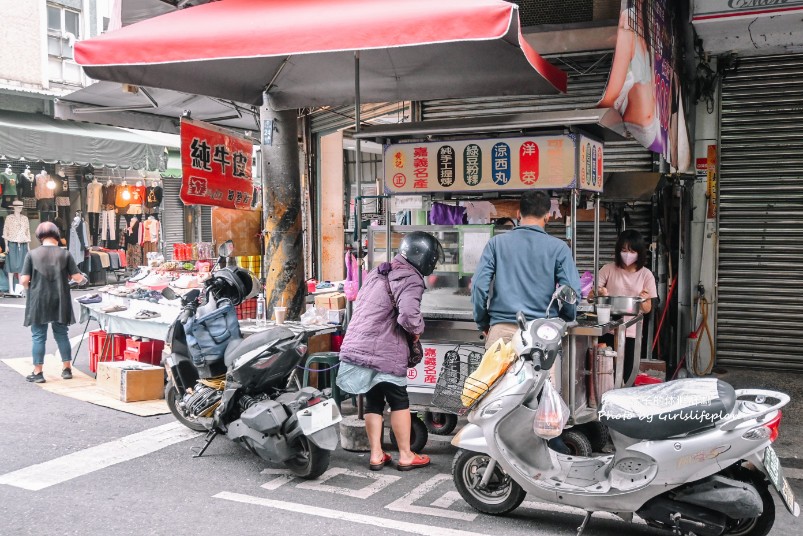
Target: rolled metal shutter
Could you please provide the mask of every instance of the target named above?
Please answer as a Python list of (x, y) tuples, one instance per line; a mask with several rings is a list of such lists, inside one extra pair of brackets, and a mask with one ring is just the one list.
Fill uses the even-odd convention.
[[(564, 111), (593, 108), (603, 95), (611, 65), (613, 55), (612, 50), (578, 55), (546, 56), (550, 62), (567, 72), (568, 76), (568, 90), (566, 94), (542, 96), (486, 97), (422, 101), (422, 117), (423, 121), (441, 119), (463, 119), (523, 113), (554, 111)], [(653, 172), (653, 154), (633, 140), (618, 142), (606, 142), (605, 147), (605, 172), (637, 171), (642, 172)]]
[[(577, 246), (577, 267), (580, 274), (586, 271), (592, 271), (593, 265), (593, 221), (580, 221), (577, 225), (578, 241)], [(652, 233), (651, 224), (651, 202), (639, 202), (629, 206), (626, 211), (630, 217), (628, 228), (638, 230), (648, 244), (651, 240)], [(618, 235), (615, 221), (611, 218), (607, 221), (600, 222), (600, 241), (599, 264), (598, 269), (607, 264), (614, 261), (615, 247)], [(565, 241), (566, 235), (565, 226), (557, 223), (549, 223), (546, 230), (549, 234)], [(649, 266), (649, 254), (647, 266)]]
[(184, 205), (179, 196), (182, 180), (180, 177), (163, 176), (162, 180), (163, 196), (161, 218), (161, 222), (164, 244), (164, 249), (163, 253), (166, 259), (173, 259), (173, 244), (184, 242)]
[(799, 301), (803, 290), (803, 131), (803, 66), (803, 54), (741, 58), (736, 72), (723, 80), (720, 155), (720, 196), (717, 331), (717, 363), (728, 366), (743, 366), (803, 371), (803, 355), (799, 339), (803, 329), (803, 304)]
[[(342, 129), (355, 127), (355, 108), (353, 104), (349, 106), (319, 108), (309, 114), (311, 134), (325, 135)], [(371, 122), (381, 117), (388, 123), (401, 123), (409, 120), (409, 101), (390, 103), (370, 103), (361, 105), (361, 122)]]

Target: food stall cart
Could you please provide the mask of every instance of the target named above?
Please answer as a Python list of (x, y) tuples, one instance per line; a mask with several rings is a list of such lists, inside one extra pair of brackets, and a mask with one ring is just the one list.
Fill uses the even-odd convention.
[[(537, 189), (568, 197), (570, 213), (566, 223), (566, 235), (576, 259), (577, 209), (581, 196), (589, 198), (594, 207), (594, 266), (599, 267), (599, 230), (600, 196), (603, 189), (604, 140), (620, 138), (616, 112), (609, 110), (589, 110), (560, 118), (561, 130), (545, 130), (544, 114), (485, 123), (472, 126), (472, 122), (445, 121), (367, 128), (358, 136), (384, 142), (385, 193), (390, 197), (417, 196), (422, 207), (433, 201), (463, 202), (516, 197), (524, 190)], [(443, 244), (445, 259), (427, 279), (422, 304), (427, 329), (421, 338), (425, 357), (418, 366), (408, 371), (408, 389), (412, 405), (429, 409), (435, 385), (442, 367), (476, 367), (484, 354), (484, 339), (473, 320), (470, 292), (471, 276), (485, 246), (493, 235), (506, 231), (489, 225), (433, 225), (402, 226), (392, 225), (368, 228), (368, 268), (389, 260), (405, 233), (424, 230), (435, 235)], [(620, 317), (600, 326), (592, 312), (579, 314), (564, 343), (563, 357), (553, 371), (562, 396), (570, 409), (570, 427), (596, 422), (596, 393), (599, 389), (598, 377), (591, 377), (598, 338), (612, 332), (615, 339), (614, 388), (632, 384), (638, 369), (638, 348), (631, 378), (622, 378), (626, 327), (636, 324), (640, 335), (643, 318), (640, 314), (626, 322)], [(430, 432), (450, 433), (456, 423), (456, 416), (445, 417), (430, 411), (424, 415)], [(387, 221), (391, 222), (390, 203), (386, 203)], [(589, 429), (588, 436), (599, 435), (596, 430)], [(579, 310), (593, 311), (593, 307), (587, 306)]]

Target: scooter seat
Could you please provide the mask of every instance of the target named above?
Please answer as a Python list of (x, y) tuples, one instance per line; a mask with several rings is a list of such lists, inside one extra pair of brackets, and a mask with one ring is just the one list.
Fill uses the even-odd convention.
[(239, 357), (253, 350), (261, 347), (266, 348), (275, 344), (280, 341), (290, 339), (294, 337), (294, 333), (287, 328), (279, 327), (275, 327), (243, 339), (237, 339), (231, 342), (226, 348), (224, 355), (224, 362), (227, 368), (231, 366)]
[(634, 439), (647, 440), (658, 440), (691, 433), (708, 427), (726, 417), (734, 409), (736, 402), (736, 394), (732, 386), (715, 378), (698, 378), (677, 380), (664, 383), (609, 391), (603, 395), (598, 419), (610, 429)]

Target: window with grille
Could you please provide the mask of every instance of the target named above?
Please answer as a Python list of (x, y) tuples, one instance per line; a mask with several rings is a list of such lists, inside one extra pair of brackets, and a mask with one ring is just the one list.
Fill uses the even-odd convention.
[(519, 6), (521, 25), (524, 27), (551, 24), (565, 24), (587, 22), (592, 21), (594, 16), (594, 0), (510, 0)]
[(59, 6), (47, 4), (47, 42), (49, 79), (54, 82), (77, 85), (81, 85), (83, 80), (81, 68), (74, 62), (74, 43), (81, 38), (81, 12)]

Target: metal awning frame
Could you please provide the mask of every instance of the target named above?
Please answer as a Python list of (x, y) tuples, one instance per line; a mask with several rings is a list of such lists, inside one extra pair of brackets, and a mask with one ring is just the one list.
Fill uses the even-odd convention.
[(545, 131), (581, 130), (605, 142), (627, 140), (621, 115), (613, 108), (593, 108), (581, 110), (504, 115), (481, 118), (425, 121), (392, 125), (370, 126), (363, 127), (360, 132), (354, 134), (354, 139), (363, 139), (381, 142), (440, 137), (498, 133)]

